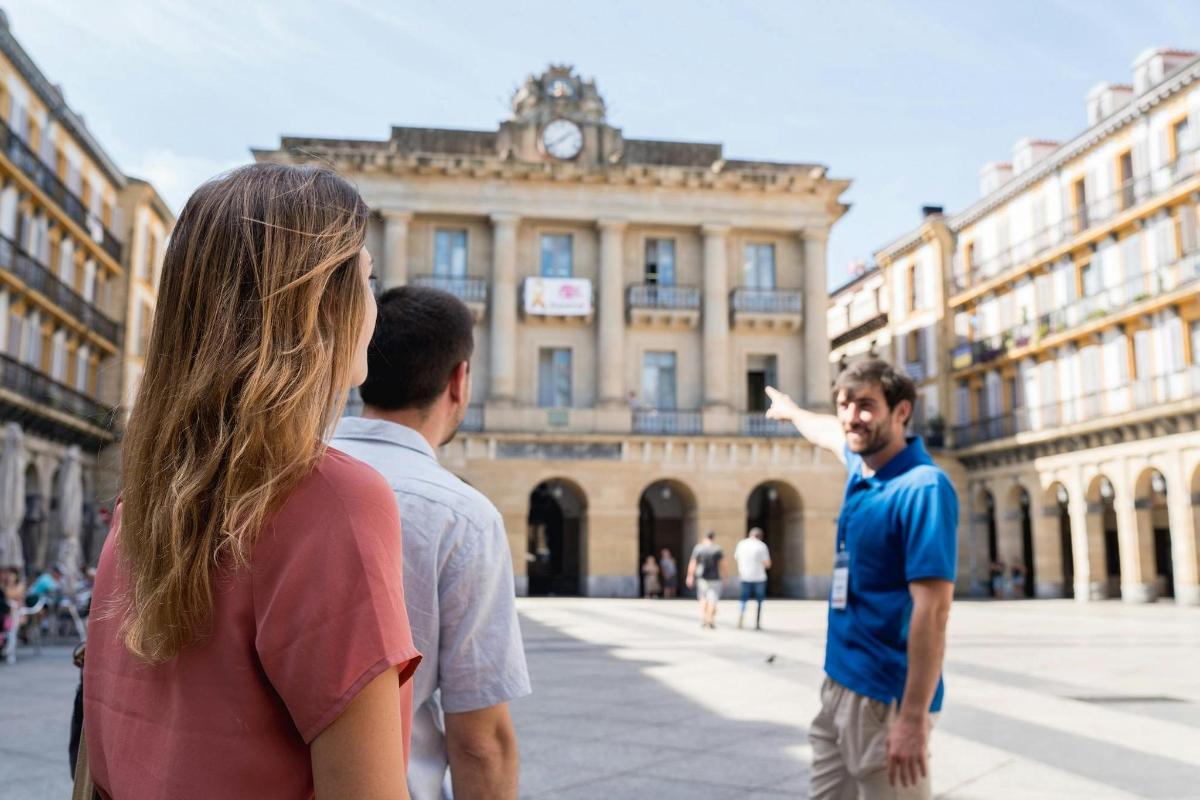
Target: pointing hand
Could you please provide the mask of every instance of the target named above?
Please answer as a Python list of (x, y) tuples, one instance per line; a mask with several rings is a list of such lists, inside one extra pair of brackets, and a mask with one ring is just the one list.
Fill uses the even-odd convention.
[(769, 386), (764, 389), (772, 404), (765, 414), (768, 419), (790, 421), (799, 407), (789, 396)]

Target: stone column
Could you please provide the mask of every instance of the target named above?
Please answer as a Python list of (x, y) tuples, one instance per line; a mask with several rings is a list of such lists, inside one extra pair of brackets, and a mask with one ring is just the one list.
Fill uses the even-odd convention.
[(1104, 550), (1103, 522), (1099, 505), (1093, 510), (1088, 502), (1083, 482), (1080, 476), (1069, 484), (1068, 512), (1071, 524), (1072, 551), (1074, 564), (1074, 593), (1076, 602), (1105, 599), (1107, 595), (1107, 580)]
[(727, 250), (729, 225), (709, 224), (702, 227), (703, 241), (703, 320), (704, 406), (729, 409), (729, 323)]
[(623, 299), (623, 251), (626, 222), (608, 219), (597, 222), (600, 231), (597, 344), (597, 387), (598, 405), (605, 408), (620, 408), (625, 405), (624, 390), (624, 368), (625, 334)]
[(1140, 541), (1137, 510), (1131, 487), (1119, 486), (1113, 502), (1117, 523), (1121, 570), (1121, 597), (1123, 601), (1133, 603), (1152, 602), (1155, 598), (1155, 584), (1143, 575), (1144, 555), (1140, 546)]
[(490, 347), (489, 377), (490, 381), (488, 402), (500, 405), (513, 405), (516, 397), (516, 350), (518, 302), (517, 293), (517, 237), (519, 217), (513, 214), (492, 214), (491, 219), (493, 226), (493, 258), (490, 293), (491, 300), (489, 341)]
[(1056, 502), (1047, 502), (1043, 506), (1031, 502), (1030, 514), (1033, 531), (1034, 575), (1035, 581), (1034, 591), (1037, 598), (1057, 598), (1065, 596), (1065, 587), (1063, 581), (1063, 557), (1060, 533), (1060, 509)]
[(1197, 569), (1197, 529), (1195, 523), (1194, 503), (1195, 499), (1187, 490), (1188, 484), (1182, 479), (1184, 475), (1178, 453), (1166, 476), (1168, 489), (1167, 502), (1174, 572), (1173, 576), (1175, 601), (1179, 605), (1200, 605), (1200, 576)]
[(407, 259), (408, 255), (408, 228), (412, 218), (412, 212), (404, 210), (382, 209), (380, 214), (384, 222), (384, 264), (378, 285), (381, 291), (403, 285), (408, 281)]
[(804, 339), (805, 405), (810, 408), (826, 408), (831, 405), (830, 392), (831, 383), (829, 355), (830, 343), (827, 331), (827, 307), (828, 303), (826, 249), (828, 229), (823, 228), (806, 230), (802, 233), (804, 294), (802, 307)]

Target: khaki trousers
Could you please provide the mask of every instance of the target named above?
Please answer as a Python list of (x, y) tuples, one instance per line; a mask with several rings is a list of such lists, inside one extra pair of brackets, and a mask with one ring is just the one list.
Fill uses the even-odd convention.
[(811, 724), (809, 733), (813, 758), (809, 800), (929, 800), (932, 796), (929, 774), (916, 786), (902, 787), (898, 783), (893, 787), (888, 782), (886, 756), (886, 736), (896, 715), (896, 709), (878, 701), (860, 695), (826, 677), (821, 688), (821, 709)]

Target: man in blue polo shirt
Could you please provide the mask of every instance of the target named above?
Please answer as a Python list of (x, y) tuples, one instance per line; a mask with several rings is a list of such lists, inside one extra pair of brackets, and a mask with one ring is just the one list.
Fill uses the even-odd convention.
[(872, 359), (843, 370), (834, 386), (837, 417), (808, 412), (771, 387), (766, 390), (772, 401), (767, 417), (791, 421), (808, 440), (835, 453), (847, 465), (848, 479), (838, 526), (829, 612), (822, 707), (810, 728), (813, 756), (810, 798), (828, 800), (859, 791), (864, 798), (930, 798), (932, 793), (927, 762), (929, 734), (943, 698), (941, 671), (956, 568), (958, 502), (952, 483), (933, 462), (919, 438), (904, 435), (917, 396), (912, 379), (882, 360)]

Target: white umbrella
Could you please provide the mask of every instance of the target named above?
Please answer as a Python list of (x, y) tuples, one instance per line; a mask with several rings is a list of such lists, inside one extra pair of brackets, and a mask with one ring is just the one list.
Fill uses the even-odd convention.
[(19, 530), (25, 515), (25, 477), (26, 459), (24, 451), (23, 433), (20, 425), (10, 421), (4, 427), (3, 452), (0, 456), (0, 566), (13, 566), (23, 569), (24, 565), (23, 551)]
[(68, 590), (73, 588), (81, 569), (81, 547), (80, 540), (82, 528), (83, 504), (82, 470), (80, 449), (76, 444), (68, 449), (60, 470), (60, 477), (58, 489), (59, 501), (59, 514), (62, 536), (58, 560), (63, 567)]

